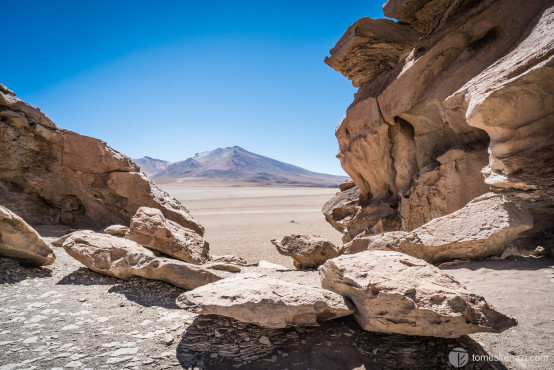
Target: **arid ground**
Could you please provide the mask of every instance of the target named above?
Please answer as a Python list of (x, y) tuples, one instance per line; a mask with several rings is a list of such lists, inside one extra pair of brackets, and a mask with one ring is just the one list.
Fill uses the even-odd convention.
[(327, 223), (321, 211), (322, 205), (336, 193), (338, 189), (328, 188), (237, 186), (227, 186), (215, 184), (173, 184), (159, 184), (163, 189), (179, 200), (206, 229), (205, 239), (210, 243), (210, 253), (214, 255), (233, 254), (244, 258), (249, 262), (256, 262), (266, 260), (293, 268), (292, 260), (288, 257), (280, 255), (270, 241), (291, 234), (312, 234), (321, 236), (340, 246), (341, 234)]
[[(136, 278), (126, 281), (92, 272), (65, 253), (61, 247), (52, 246), (58, 258), (54, 265), (41, 268), (27, 268), (10, 259), (0, 257), (0, 369), (85, 368), (95, 369), (198, 368), (304, 369), (435, 368), (449, 368), (446, 361), (450, 350), (455, 347), (465, 347), (470, 354), (500, 357), (502, 361), (471, 360), (463, 369), (550, 369), (554, 355), (554, 320), (551, 316), (554, 306), (554, 260), (550, 258), (525, 258), (469, 262), (441, 268), (468, 287), (473, 292), (484, 296), (498, 309), (518, 319), (519, 325), (501, 334), (480, 333), (458, 339), (389, 335), (365, 332), (350, 318), (329, 321), (317, 328), (267, 329), (220, 317), (202, 317), (177, 307), (174, 301), (183, 290), (162, 282)], [(326, 224), (320, 211), (321, 205), (334, 193), (333, 189), (303, 188), (277, 188), (163, 185), (165, 189), (182, 201), (206, 228), (213, 254), (236, 254), (254, 262), (262, 259), (292, 267), (290, 259), (276, 253), (269, 240), (291, 233), (315, 233), (339, 243), (339, 234)], [(316, 271), (288, 271), (278, 277), (306, 285), (319, 285)], [(49, 242), (68, 231), (66, 227), (47, 226), (36, 228)]]

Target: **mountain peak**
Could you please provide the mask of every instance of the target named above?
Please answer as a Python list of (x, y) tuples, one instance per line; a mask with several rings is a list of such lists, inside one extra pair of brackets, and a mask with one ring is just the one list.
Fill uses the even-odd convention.
[[(334, 187), (348, 178), (346, 177), (317, 173), (289, 164), (250, 152), (239, 146), (231, 146), (198, 153), (186, 160), (174, 163), (166, 164), (164, 169), (157, 165), (153, 173), (144, 172), (156, 179), (195, 180), (240, 183), (251, 183), (265, 185), (280, 185), (313, 186)], [(146, 171), (144, 165), (137, 161), (142, 170)]]

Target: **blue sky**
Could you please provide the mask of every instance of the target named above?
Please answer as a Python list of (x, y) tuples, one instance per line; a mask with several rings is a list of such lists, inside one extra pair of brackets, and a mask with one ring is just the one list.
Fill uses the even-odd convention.
[(349, 25), (363, 16), (382, 18), (381, 1), (351, 1), (344, 3), (333, 1), (207, 1), (134, 0), (88, 1), (61, 0), (40, 1), (19, 0), (3, 2), (3, 56), (0, 60), (0, 81), (28, 103), (38, 106), (61, 127), (104, 140), (112, 147), (134, 158), (147, 156), (174, 161), (183, 160), (199, 152), (222, 147), (238, 145), (250, 151), (320, 172), (343, 174), (335, 155), (339, 149), (333, 132), (352, 100), (355, 90), (348, 80), (323, 63), (324, 58)]

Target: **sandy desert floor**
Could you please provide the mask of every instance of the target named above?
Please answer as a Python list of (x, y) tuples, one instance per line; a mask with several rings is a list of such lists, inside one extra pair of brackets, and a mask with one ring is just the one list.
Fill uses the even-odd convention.
[(210, 252), (215, 255), (232, 254), (245, 258), (249, 262), (256, 262), (266, 260), (292, 268), (292, 260), (288, 257), (280, 255), (270, 241), (291, 234), (310, 234), (322, 236), (337, 245), (341, 243), (341, 234), (327, 223), (321, 211), (323, 204), (331, 198), (339, 190), (331, 188), (275, 187), (259, 187), (177, 184), (159, 184), (159, 186), (179, 200), (206, 229), (205, 238), (210, 242)]
[[(454, 339), (379, 334), (361, 330), (351, 317), (329, 321), (316, 328), (267, 329), (220, 317), (198, 316), (176, 306), (175, 299), (183, 290), (163, 282), (134, 278), (126, 281), (92, 272), (65, 253), (62, 247), (52, 246), (58, 258), (53, 265), (41, 268), (27, 268), (8, 258), (0, 258), (0, 370), (17, 369), (156, 369), (160, 368), (211, 369), (386, 369), (453, 368), (447, 364), (448, 352), (457, 346), (467, 349), (470, 355), (490, 357), (471, 358), (465, 369), (552, 369), (554, 361), (554, 258), (523, 258), (469, 262), (440, 268), (467, 286), (470, 291), (482, 295), (499, 310), (518, 319), (519, 325), (501, 334), (481, 333)], [(276, 253), (269, 239), (292, 233), (315, 233), (339, 242), (340, 234), (327, 225), (320, 211), (320, 206), (334, 194), (334, 189), (280, 188), (173, 187), (165, 185), (165, 189), (180, 199), (206, 228), (213, 254), (235, 254), (253, 261), (262, 259), (292, 267), (290, 259)], [(244, 272), (253, 271), (311, 286), (319, 286), (318, 271), (262, 271), (256, 267), (247, 267)], [(36, 228), (49, 242), (66, 233), (68, 229), (48, 226)]]

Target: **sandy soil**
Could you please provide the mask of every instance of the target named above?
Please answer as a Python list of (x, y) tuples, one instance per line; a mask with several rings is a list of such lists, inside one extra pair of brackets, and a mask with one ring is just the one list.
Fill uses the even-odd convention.
[(179, 200), (206, 229), (205, 238), (210, 242), (210, 252), (215, 255), (232, 254), (245, 258), (250, 262), (266, 260), (293, 268), (292, 260), (288, 257), (280, 255), (270, 241), (291, 234), (310, 234), (319, 235), (340, 246), (341, 234), (327, 223), (321, 211), (323, 204), (336, 194), (337, 189), (327, 188), (279, 187), (235, 187), (211, 185), (177, 184), (158, 184), (163, 189)]

